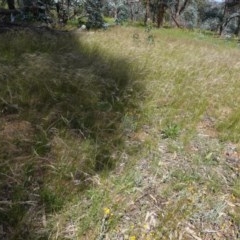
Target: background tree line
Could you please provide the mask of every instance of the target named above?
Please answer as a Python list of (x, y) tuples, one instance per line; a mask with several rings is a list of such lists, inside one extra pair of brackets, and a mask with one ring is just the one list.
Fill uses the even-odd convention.
[[(65, 23), (69, 20), (74, 19), (78, 19), (80, 25), (85, 23), (88, 28), (99, 28), (104, 27), (104, 16), (114, 18), (116, 24), (121, 24), (127, 21), (138, 21), (147, 24), (152, 24), (158, 27), (173, 27), (193, 29), (198, 28), (217, 32), (221, 34), (232, 34), (239, 35), (240, 27), (240, 0), (227, 0), (220, 2), (209, 0), (0, 0), (1, 9), (0, 10), (0, 21), (3, 19), (3, 15), (17, 15), (22, 13), (21, 20), (27, 20), (27, 13), (34, 16), (37, 16), (40, 20), (57, 18)], [(56, 10), (57, 14), (52, 13)]]

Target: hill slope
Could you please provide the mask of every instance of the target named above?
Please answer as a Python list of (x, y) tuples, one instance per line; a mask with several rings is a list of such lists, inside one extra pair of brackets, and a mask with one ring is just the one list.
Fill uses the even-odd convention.
[(209, 37), (199, 32), (184, 32), (177, 30), (153, 30), (149, 32), (138, 28), (130, 28), (117, 27), (107, 31), (78, 33), (57, 33), (52, 32), (36, 33), (29, 32), (7, 33), (0, 36), (0, 79), (1, 109), (0, 126), (1, 188), (0, 211), (1, 238), (10, 239), (172, 239), (238, 239), (240, 222), (239, 141), (240, 137), (239, 90), (239, 61), (240, 51), (230, 43)]

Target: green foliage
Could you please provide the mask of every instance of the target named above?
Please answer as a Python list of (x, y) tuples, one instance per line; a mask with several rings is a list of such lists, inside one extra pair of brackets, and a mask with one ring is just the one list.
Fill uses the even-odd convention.
[(40, 198), (46, 209), (45, 209), (47, 213), (49, 213), (57, 211), (61, 209), (64, 203), (64, 199), (57, 195), (54, 190), (50, 189), (49, 189), (46, 187), (40, 191)]
[(115, 23), (117, 24), (121, 24), (129, 18), (129, 8), (125, 1), (121, 0), (117, 1), (111, 0), (112, 1), (107, 1), (104, 5), (104, 11), (107, 16), (110, 16), (115, 18)]
[(33, 150), (36, 155), (41, 156), (45, 156), (50, 150), (50, 140), (48, 135), (46, 131), (40, 126), (36, 126), (36, 128), (35, 143), (33, 147)]
[(199, 18), (198, 23), (199, 21), (200, 25), (201, 28), (206, 30), (217, 31), (221, 22), (223, 21), (223, 5), (219, 3), (215, 2), (210, 2), (206, 1), (208, 2), (202, 2), (198, 4), (199, 6), (198, 12), (199, 14)]
[(235, 197), (240, 198), (240, 181), (238, 178), (234, 183), (232, 188), (232, 192)]
[(194, 4), (194, 2), (192, 3), (188, 6), (186, 8), (182, 15), (183, 15), (182, 17), (185, 23), (186, 23), (185, 26), (186, 27), (189, 29), (192, 29), (197, 27), (199, 17), (198, 12), (198, 8), (197, 4)]
[(147, 35), (146, 39), (147, 43), (151, 45), (152, 44), (154, 44), (154, 36), (152, 32), (153, 27), (152, 24), (147, 24), (146, 28), (145, 29), (145, 33), (146, 31)]
[(162, 130), (162, 134), (164, 138), (170, 138), (174, 139), (179, 135), (180, 129), (178, 125), (173, 123), (174, 124), (169, 124)]
[(104, 23), (104, 21), (102, 16), (102, 12), (101, 11), (102, 5), (100, 0), (87, 0), (85, 3), (85, 9), (88, 15), (88, 17), (86, 25), (88, 29), (93, 28), (102, 28)]
[(237, 109), (231, 113), (227, 118), (222, 121), (219, 122), (217, 126), (217, 128), (220, 133), (221, 138), (224, 140), (229, 139), (234, 142), (239, 142), (240, 140), (240, 111)]
[(115, 21), (117, 24), (121, 24), (129, 18), (128, 9), (126, 5), (124, 4), (122, 4), (118, 6), (117, 11), (117, 19), (116, 17)]

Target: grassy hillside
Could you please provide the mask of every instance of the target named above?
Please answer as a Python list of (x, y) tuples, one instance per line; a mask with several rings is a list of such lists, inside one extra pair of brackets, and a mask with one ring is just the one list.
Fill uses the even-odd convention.
[(0, 34), (0, 186), (0, 238), (7, 239), (183, 239), (239, 239), (240, 217), (240, 183), (239, 179), (240, 161), (239, 151), (240, 133), (239, 91), (240, 85), (240, 53), (236, 44), (211, 37), (203, 33), (166, 29), (157, 30), (129, 27), (116, 27), (106, 31), (92, 32), (58, 32), (43, 30), (9, 32)]

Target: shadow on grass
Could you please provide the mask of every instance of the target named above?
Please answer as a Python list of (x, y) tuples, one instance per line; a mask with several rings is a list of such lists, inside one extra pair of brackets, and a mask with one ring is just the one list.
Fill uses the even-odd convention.
[(45, 224), (43, 220), (47, 214), (60, 210), (71, 197), (91, 186), (91, 176), (102, 171), (107, 171), (113, 169), (118, 158), (118, 154), (124, 146), (124, 136), (121, 123), (124, 117), (128, 112), (137, 111), (137, 101), (143, 90), (138, 81), (140, 72), (135, 70), (128, 60), (108, 55), (97, 46), (91, 46), (84, 44), (73, 34), (40, 30), (35, 31), (31, 30), (25, 31), (10, 32), (0, 35), (0, 107), (1, 111), (0, 122), (0, 156), (1, 160), (0, 181), (0, 238), (9, 239), (43, 239), (48, 238), (48, 233), (44, 229)]

